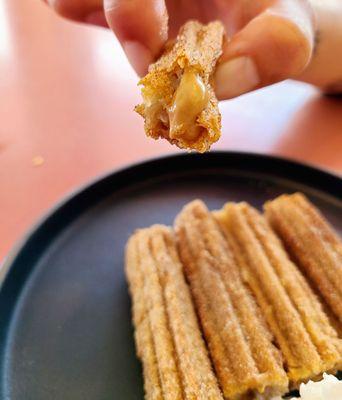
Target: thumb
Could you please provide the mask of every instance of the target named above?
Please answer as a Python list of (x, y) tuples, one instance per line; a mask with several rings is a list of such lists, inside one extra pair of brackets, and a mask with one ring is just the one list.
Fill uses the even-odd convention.
[(221, 60), (216, 72), (216, 93), (219, 99), (229, 99), (258, 88), (263, 87), (288, 78), (294, 77), (302, 72), (311, 60), (314, 44), (314, 24), (312, 11), (306, 0), (279, 0), (253, 19), (226, 44)]
[(128, 59), (136, 71), (140, 76), (146, 74), (148, 65), (158, 56), (167, 39), (168, 31), (168, 19), (166, 6), (164, 0), (104, 0), (104, 8), (106, 17), (108, 24), (115, 34), (120, 42), (125, 52)]

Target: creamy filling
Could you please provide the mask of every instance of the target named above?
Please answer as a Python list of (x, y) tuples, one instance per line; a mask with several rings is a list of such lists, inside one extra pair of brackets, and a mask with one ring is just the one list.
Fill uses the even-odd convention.
[[(317, 382), (311, 381), (301, 384), (299, 389), (300, 393), (300, 398), (293, 398), (290, 400), (342, 400), (342, 381), (339, 381), (335, 376), (324, 373), (323, 376), (323, 380)], [(282, 400), (281, 396), (271, 399), (274, 400)]]
[(199, 74), (193, 69), (190, 68), (185, 70), (181, 78), (172, 103), (168, 110), (170, 128), (169, 135), (171, 139), (176, 139), (180, 137), (189, 141), (193, 141), (197, 139), (203, 128), (195, 123), (198, 116), (204, 109), (207, 105), (209, 96), (208, 95), (206, 87)]

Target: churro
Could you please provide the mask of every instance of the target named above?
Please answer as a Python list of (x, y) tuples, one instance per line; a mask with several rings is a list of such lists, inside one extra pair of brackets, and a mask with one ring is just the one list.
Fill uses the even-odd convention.
[(141, 79), (143, 103), (136, 107), (136, 111), (144, 117), (146, 134), (155, 139), (164, 138), (181, 148), (194, 149), (200, 152), (208, 150), (212, 144), (220, 138), (221, 118), (218, 108), (218, 103), (212, 87), (212, 78), (218, 58), (221, 54), (224, 31), (223, 24), (217, 21), (204, 25), (195, 21), (189, 21), (181, 29), (175, 42), (170, 42), (159, 60), (150, 66), (148, 74)]
[(179, 252), (191, 290), (218, 379), (225, 397), (231, 399), (267, 398), (273, 395), (286, 393), (288, 386), (288, 380), (282, 365), (281, 354), (272, 343), (273, 337), (266, 325), (258, 307), (249, 291), (242, 282), (239, 271), (228, 244), (215, 220), (204, 204), (198, 200), (187, 205), (176, 218), (175, 229)]
[(322, 215), (308, 200), (305, 196), (299, 193), (289, 195), (283, 195), (265, 204), (265, 213), (270, 223), (285, 244), (290, 254), (296, 261), (303, 272), (309, 279), (315, 289), (318, 291), (337, 318), (342, 324), (342, 243), (329, 224)]
[(342, 343), (324, 312), (320, 303), (297, 267), (289, 258), (280, 241), (261, 214), (246, 203), (233, 204), (229, 202), (221, 211), (214, 213), (228, 240), (233, 243), (232, 249), (238, 259), (244, 281), (251, 289), (274, 335), (283, 355), (288, 376), (293, 386), (297, 386), (300, 382), (320, 376), (323, 372), (334, 371), (341, 366)]
[(184, 277), (181, 264), (179, 260), (172, 231), (167, 227), (160, 225), (155, 225), (150, 228), (139, 230), (129, 239), (126, 249), (126, 271), (133, 302), (132, 307), (137, 353), (143, 364), (145, 387), (145, 399), (150, 400), (223, 400), (222, 395), (208, 356), (191, 299), (190, 291)]

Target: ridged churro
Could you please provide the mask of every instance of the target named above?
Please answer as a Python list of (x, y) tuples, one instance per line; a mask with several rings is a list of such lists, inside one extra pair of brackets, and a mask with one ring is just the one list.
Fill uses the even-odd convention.
[(218, 383), (212, 368), (205, 344), (203, 340), (191, 298), (190, 291), (185, 281), (181, 264), (178, 257), (172, 232), (169, 228), (161, 225), (155, 225), (150, 228), (139, 230), (129, 239), (126, 249), (126, 271), (133, 302), (132, 307), (137, 353), (143, 364), (145, 387), (145, 399), (150, 400), (223, 400)]
[(246, 203), (233, 204), (229, 202), (223, 209), (215, 214), (228, 240), (233, 243), (233, 251), (238, 259), (244, 281), (251, 289), (274, 335), (284, 357), (285, 365), (292, 385), (296, 386), (302, 381), (320, 376), (323, 372), (334, 371), (341, 366), (342, 344), (324, 312), (320, 303), (296, 266), (289, 258), (280, 241), (261, 214)]
[(136, 111), (145, 118), (145, 131), (147, 135), (155, 139), (164, 138), (181, 148), (194, 149), (200, 152), (208, 150), (212, 144), (219, 139), (221, 128), (221, 118), (218, 107), (218, 103), (212, 87), (212, 77), (218, 59), (221, 54), (224, 31), (222, 23), (217, 21), (204, 25), (196, 21), (189, 21), (182, 27), (176, 40), (168, 44), (164, 52), (158, 61), (150, 66), (148, 74), (141, 79), (143, 103), (136, 107)]
[(299, 193), (289, 195), (283, 195), (265, 204), (265, 213), (270, 223), (285, 244), (287, 249), (296, 261), (303, 272), (309, 279), (315, 288), (322, 296), (340, 322), (342, 324), (342, 243), (331, 227), (321, 214), (308, 200), (305, 196)]
[(242, 281), (236, 264), (229, 247), (218, 225), (202, 201), (197, 200), (185, 206), (175, 220), (175, 229), (179, 252), (190, 287), (213, 362), (225, 398), (232, 399), (268, 398), (272, 395), (286, 393), (288, 386), (288, 379), (282, 365), (282, 361), (280, 353), (272, 343), (273, 338), (251, 294)]

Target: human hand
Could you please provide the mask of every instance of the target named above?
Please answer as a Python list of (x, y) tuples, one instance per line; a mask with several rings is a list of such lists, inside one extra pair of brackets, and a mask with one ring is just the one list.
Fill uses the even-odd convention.
[(253, 0), (190, 0), (184, 1), (174, 0), (45, 0), (60, 14), (71, 19), (110, 27), (115, 33), (132, 65), (140, 76), (146, 73), (148, 65), (158, 57), (166, 41), (176, 35), (180, 27), (189, 19), (196, 19), (203, 22), (219, 19), (224, 23), (229, 40), (226, 44), (216, 74), (216, 94), (221, 99), (228, 99), (288, 78), (303, 80), (321, 87), (339, 90), (339, 84), (342, 88), (342, 57), (337, 56), (342, 47), (342, 2), (338, 0)]

